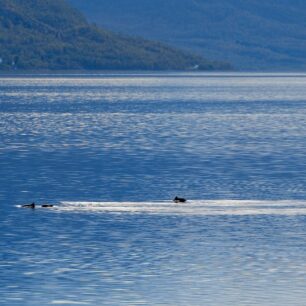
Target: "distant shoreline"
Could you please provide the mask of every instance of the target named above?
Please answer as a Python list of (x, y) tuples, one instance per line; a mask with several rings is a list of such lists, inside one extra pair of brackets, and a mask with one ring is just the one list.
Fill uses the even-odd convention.
[(0, 78), (37, 77), (43, 78), (46, 77), (84, 77), (98, 78), (101, 77), (128, 77), (132, 76), (157, 77), (229, 77), (270, 77), (306, 77), (306, 71), (233, 71), (211, 71), (199, 70), (197, 71), (181, 70), (113, 70), (19, 70), (15, 71), (0, 71)]
[(0, 70), (0, 75), (9, 75), (32, 74), (55, 74), (53, 75), (60, 74), (88, 74), (92, 75), (97, 74), (141, 74), (164, 73), (213, 73), (240, 72), (235, 70), (132, 70), (134, 69), (126, 70), (76, 70), (70, 69), (72, 70)]

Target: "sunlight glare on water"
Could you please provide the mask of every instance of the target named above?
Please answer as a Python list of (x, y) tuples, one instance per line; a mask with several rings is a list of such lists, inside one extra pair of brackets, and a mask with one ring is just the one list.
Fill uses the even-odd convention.
[[(165, 73), (161, 74), (119, 74), (0, 77), (0, 233), (0, 305), (160, 305), (263, 306), (304, 306), (306, 302), (306, 91), (306, 74), (238, 74)], [(176, 195), (187, 197), (188, 203), (176, 204), (171, 201)], [(37, 209), (21, 209), (20, 205), (37, 202)], [(52, 208), (42, 209), (40, 204), (54, 204)]]

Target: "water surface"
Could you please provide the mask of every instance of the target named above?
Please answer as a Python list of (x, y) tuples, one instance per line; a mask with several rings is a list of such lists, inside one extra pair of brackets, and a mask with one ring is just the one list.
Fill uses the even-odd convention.
[[(7, 305), (239, 305), (305, 305), (306, 259), (305, 253), (306, 179), (306, 74), (159, 74), (113, 75), (49, 76), (0, 77), (0, 233), (0, 272), (0, 304)], [(25, 210), (18, 206), (30, 202), (55, 204), (53, 209)], [(175, 195), (184, 196), (191, 200), (185, 205), (175, 205), (170, 201)]]

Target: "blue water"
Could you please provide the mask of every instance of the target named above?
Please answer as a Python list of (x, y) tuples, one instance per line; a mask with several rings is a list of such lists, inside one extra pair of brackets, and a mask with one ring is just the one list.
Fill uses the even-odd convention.
[[(111, 75), (105, 75), (0, 77), (0, 305), (234, 305), (306, 305), (306, 74), (163, 74)], [(34, 201), (39, 204), (54, 204), (55, 208), (30, 210), (18, 206)], [(187, 197), (190, 203), (177, 205), (169, 201), (176, 195)]]

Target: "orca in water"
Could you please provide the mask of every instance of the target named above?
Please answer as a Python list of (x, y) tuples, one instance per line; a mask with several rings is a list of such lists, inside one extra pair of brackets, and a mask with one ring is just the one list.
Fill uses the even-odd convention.
[(35, 205), (36, 206), (34, 202), (31, 204), (22, 205), (22, 208), (28, 208), (35, 209)]
[[(33, 202), (32, 204), (28, 204), (22, 205), (22, 208), (29, 208), (34, 209), (38, 206)], [(48, 204), (44, 204), (40, 206), (43, 208), (50, 208), (54, 207), (54, 205)]]
[(173, 200), (175, 203), (183, 203), (187, 201), (185, 198), (180, 198), (176, 196)]

